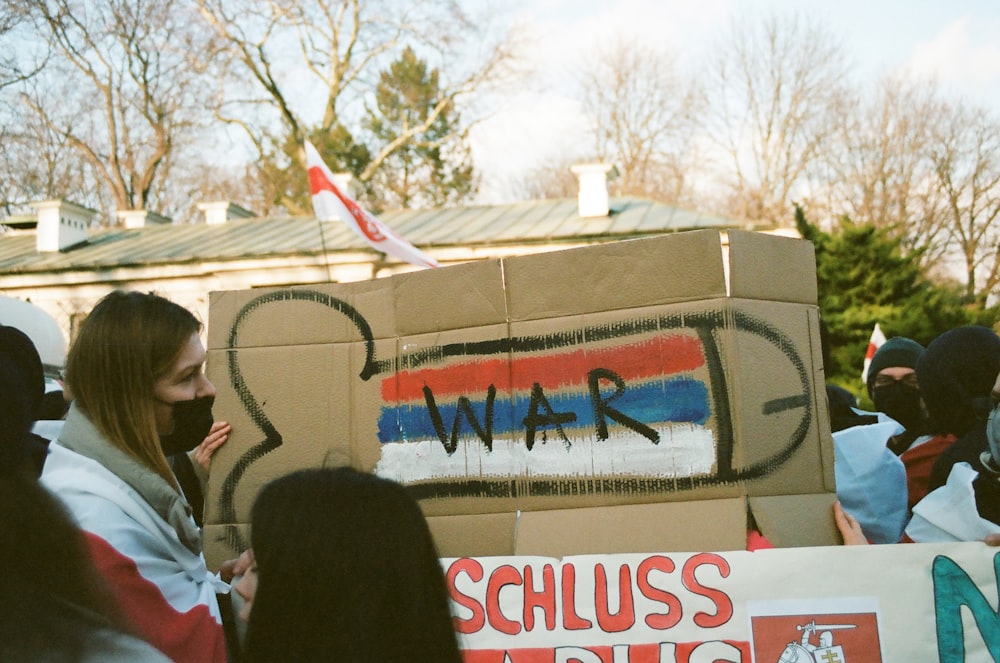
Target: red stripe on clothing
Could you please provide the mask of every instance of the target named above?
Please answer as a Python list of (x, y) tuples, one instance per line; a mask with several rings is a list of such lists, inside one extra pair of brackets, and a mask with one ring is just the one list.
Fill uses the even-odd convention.
[(103, 539), (89, 532), (85, 532), (88, 547), (93, 561), (98, 570), (107, 581), (124, 614), (129, 618), (140, 636), (177, 663), (226, 663), (227, 659), (224, 631), (222, 625), (215, 621), (207, 606), (198, 605), (183, 614), (169, 604), (156, 585), (142, 576), (133, 560), (123, 555)]
[(911, 511), (916, 504), (928, 494), (930, 475), (938, 456), (955, 442), (957, 438), (950, 434), (936, 436), (916, 446), (912, 446), (899, 457), (905, 467), (908, 495), (908, 507)]

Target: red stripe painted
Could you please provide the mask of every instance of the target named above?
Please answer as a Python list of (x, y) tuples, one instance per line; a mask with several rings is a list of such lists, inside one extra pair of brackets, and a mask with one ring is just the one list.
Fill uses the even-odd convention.
[(415, 371), (403, 371), (396, 375), (384, 379), (381, 386), (383, 402), (394, 403), (398, 400), (412, 400), (423, 399), (422, 389), (425, 384), (431, 384), (435, 395), (456, 395), (472, 389), (480, 390), (484, 393), (487, 385), (492, 384), (500, 391), (509, 391), (510, 377), (510, 365), (508, 361), (499, 359), (491, 359), (470, 363), (459, 364), (445, 368), (427, 369)]
[(89, 532), (85, 532), (88, 548), (95, 566), (108, 583), (124, 614), (130, 619), (139, 636), (176, 662), (205, 663), (226, 663), (227, 659), (224, 631), (222, 625), (215, 621), (206, 605), (198, 605), (183, 614), (170, 605), (156, 585), (142, 576), (133, 560), (119, 552), (105, 540)]
[(649, 378), (694, 370), (704, 365), (705, 361), (700, 340), (691, 336), (674, 335), (655, 337), (642, 342), (599, 349), (579, 349), (566, 353), (520, 357), (511, 362), (506, 359), (490, 359), (444, 367), (401, 372), (382, 381), (381, 387), (383, 403), (423, 399), (423, 386), (430, 386), (435, 397), (464, 395), (475, 398), (482, 397), (488, 384), (493, 384), (499, 391), (530, 390), (535, 381), (548, 390), (574, 385), (584, 385), (589, 371), (597, 367), (611, 369), (625, 380)]

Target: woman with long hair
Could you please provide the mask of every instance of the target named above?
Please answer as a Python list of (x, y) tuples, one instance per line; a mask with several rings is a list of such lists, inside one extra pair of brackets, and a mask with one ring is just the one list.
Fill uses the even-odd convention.
[(74, 398), (59, 438), (52, 442), (40, 481), (61, 498), (84, 531), (95, 566), (110, 581), (115, 597), (145, 639), (176, 661), (225, 661), (227, 656), (217, 591), (224, 592), (228, 587), (205, 567), (201, 536), (189, 505), (166, 459), (169, 454), (186, 452), (202, 442), (211, 428), (215, 388), (202, 372), (206, 354), (199, 336), (201, 324), (187, 309), (154, 294), (115, 291), (101, 300), (85, 320), (67, 358), (66, 380)]
[(401, 484), (346, 468), (302, 470), (275, 480), (262, 489), (252, 509), (251, 534), (255, 564), (233, 587), (247, 602), (240, 616), (248, 621), (244, 661), (419, 661), (457, 663), (461, 660), (451, 618), (444, 575), (426, 521), (418, 505)]

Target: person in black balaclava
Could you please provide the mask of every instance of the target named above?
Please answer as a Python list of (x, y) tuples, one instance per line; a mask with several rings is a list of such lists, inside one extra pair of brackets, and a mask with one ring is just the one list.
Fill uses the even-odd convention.
[(913, 507), (913, 517), (907, 526), (905, 541), (930, 542), (963, 540), (970, 541), (985, 539), (989, 545), (1000, 545), (1000, 373), (992, 386), (992, 408), (984, 421), (980, 416), (964, 436), (939, 455), (931, 473), (929, 494)]
[[(856, 519), (867, 540), (876, 543), (894, 543), (899, 541), (908, 517), (906, 473), (902, 462), (891, 446), (895, 439), (907, 436), (907, 426), (917, 428), (920, 422), (920, 394), (915, 388), (916, 380), (913, 369), (922, 347), (909, 339), (896, 337), (884, 344), (874, 356), (869, 368), (868, 391), (880, 413), (864, 413), (846, 398), (837, 399), (831, 385), (826, 385), (830, 403), (835, 463), (834, 467), (838, 499), (842, 507)], [(917, 433), (902, 443), (908, 446)], [(915, 405), (917, 416), (912, 416), (911, 405)]]
[(868, 371), (867, 390), (876, 410), (887, 415), (904, 427), (905, 431), (890, 438), (887, 445), (897, 456), (907, 450), (917, 437), (925, 432), (925, 413), (915, 370), (917, 362), (924, 350), (923, 346), (909, 338), (899, 336), (888, 339), (874, 354)]
[(1000, 525), (1000, 375), (999, 373), (992, 389), (992, 409), (984, 415), (988, 408), (984, 400), (979, 400), (982, 406), (974, 424), (961, 438), (940, 454), (931, 471), (928, 487), (932, 491), (946, 484), (953, 468), (957, 463), (966, 462), (979, 476), (972, 483), (979, 515), (985, 519)]
[[(901, 456), (907, 471), (909, 502), (911, 508), (932, 489), (947, 477), (947, 470), (933, 471), (936, 461), (953, 464), (955, 456), (967, 445), (985, 450), (985, 433), (986, 419), (992, 407), (990, 395), (1000, 368), (1000, 338), (992, 329), (982, 326), (963, 326), (944, 332), (929, 344), (916, 364), (920, 391), (927, 411), (927, 431), (932, 437), (928, 441), (914, 445)], [(957, 441), (962, 441), (962, 446), (948, 451)], [(975, 437), (980, 441), (965, 441), (966, 436)]]

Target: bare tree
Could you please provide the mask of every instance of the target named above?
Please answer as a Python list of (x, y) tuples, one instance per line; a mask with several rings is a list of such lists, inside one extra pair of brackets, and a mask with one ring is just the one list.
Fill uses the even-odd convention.
[(1000, 118), (984, 109), (958, 103), (946, 105), (935, 123), (934, 138), (930, 153), (941, 190), (947, 201), (947, 228), (954, 247), (960, 256), (965, 270), (965, 289), (968, 300), (984, 303), (1000, 284)]
[(7, 87), (21, 83), (33, 77), (43, 68), (49, 51), (47, 44), (30, 39), (30, 27), (28, 19), (28, 4), (23, 0), (6, 0), (0, 8), (0, 69), (0, 91)]
[(550, 162), (531, 169), (525, 176), (516, 181), (513, 185), (516, 189), (518, 199), (527, 200), (535, 200), (569, 198), (576, 198), (579, 188), (579, 182), (576, 176), (571, 172), (571, 167), (581, 160), (571, 157), (561, 156)]
[(616, 164), (621, 175), (613, 184), (618, 195), (637, 195), (675, 203), (684, 199), (686, 166), (690, 157), (692, 142), (698, 125), (702, 98), (695, 84), (680, 72), (673, 55), (664, 49), (633, 39), (619, 38), (589, 61), (579, 75), (585, 111), (592, 117), (594, 124), (595, 151), (599, 160)]
[(195, 29), (198, 15), (177, 0), (155, 2), (67, 0), (28, 3), (38, 36), (52, 44), (55, 53), (34, 86), (22, 89), (21, 100), (44, 124), (45, 130), (85, 162), (109, 194), (116, 210), (154, 208), (166, 180), (174, 153), (195, 124), (203, 95), (198, 86), (199, 64), (195, 59), (207, 51), (202, 38), (208, 31)]
[(82, 203), (93, 204), (100, 199), (100, 186), (87, 162), (73, 157), (73, 150), (63, 133), (54, 131), (42, 119), (28, 109), (16, 105), (6, 110), (6, 120), (0, 145), (0, 172), (5, 186), (0, 194), (6, 214), (26, 210), (32, 202), (48, 198), (64, 198)]
[(709, 139), (722, 152), (731, 169), (732, 215), (756, 223), (792, 222), (792, 202), (798, 187), (803, 185), (807, 170), (818, 158), (834, 128), (829, 114), (842, 101), (847, 70), (842, 48), (835, 38), (819, 24), (804, 21), (797, 16), (781, 17), (772, 14), (761, 19), (735, 20), (717, 49), (718, 55), (710, 64), (707, 74), (707, 128)]
[[(295, 145), (292, 158), (304, 165), (301, 145), (304, 138), (343, 133), (343, 127), (358, 127), (365, 102), (377, 82), (378, 70), (411, 45), (441, 73), (440, 90), (430, 113), (419, 124), (409, 127), (390, 142), (374, 146), (357, 175), (362, 184), (369, 181), (389, 157), (413, 137), (428, 131), (446, 110), (464, 106), (463, 102), (503, 74), (514, 59), (515, 46), (507, 33), (496, 29), (487, 19), (467, 16), (457, 4), (428, 1), (360, 0), (197, 0), (202, 12), (231, 58), (227, 72), (231, 83), (219, 88), (218, 117), (243, 128), (262, 160), (275, 158), (287, 144)], [(280, 203), (293, 212), (303, 211), (297, 201), (279, 191)], [(455, 129), (457, 139), (473, 121), (467, 115), (464, 127)]]
[(828, 142), (821, 159), (822, 169), (816, 179), (827, 183), (829, 199), (825, 206), (832, 217), (845, 215), (858, 222), (873, 224), (890, 230), (901, 239), (903, 248), (912, 252), (919, 248), (922, 262), (927, 267), (937, 264), (947, 250), (949, 238), (945, 221), (945, 200), (938, 183), (930, 153), (934, 138), (934, 126), (940, 120), (942, 108), (936, 85), (929, 81), (918, 81), (898, 76), (888, 76), (877, 83), (869, 97), (858, 93), (846, 98), (851, 102), (844, 105), (832, 140)]
[[(7, 0), (0, 8), (0, 212), (7, 215), (20, 210), (32, 196), (22, 182), (24, 166), (30, 164), (30, 150), (22, 149), (23, 124), (24, 116), (16, 101), (16, 88), (27, 84), (42, 69), (48, 54), (47, 45), (33, 38), (26, 5), (18, 0)], [(35, 151), (42, 151), (45, 145), (35, 145)], [(32, 173), (33, 169), (28, 167), (27, 174)]]

